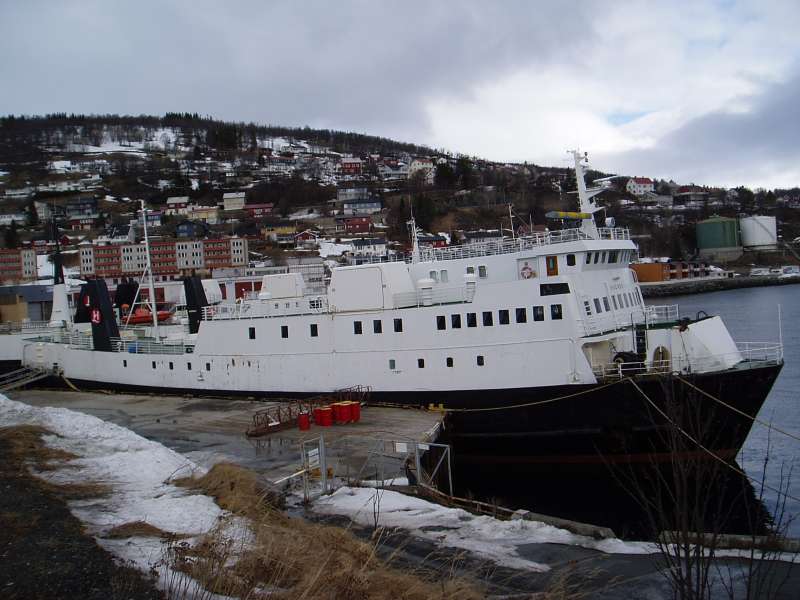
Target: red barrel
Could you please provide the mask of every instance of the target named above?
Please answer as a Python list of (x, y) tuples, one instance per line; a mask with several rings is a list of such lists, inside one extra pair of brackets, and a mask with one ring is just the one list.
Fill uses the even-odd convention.
[(360, 410), (361, 406), (359, 402), (353, 402), (350, 407), (351, 415), (351, 422), (360, 422)]
[(331, 407), (326, 406), (318, 409), (318, 418), (317, 422), (319, 426), (328, 427), (332, 425), (333, 419), (332, 411)]
[(310, 429), (310, 417), (309, 413), (305, 412), (299, 413), (297, 421), (299, 430), (305, 431)]
[(319, 425), (321, 421), (320, 414), (320, 409), (319, 407), (315, 407), (312, 411), (313, 421), (314, 423)]
[(345, 401), (340, 403), (341, 405), (341, 415), (343, 423), (350, 423), (352, 420), (352, 415), (351, 406), (354, 404), (350, 401)]
[(342, 403), (338, 402), (331, 405), (333, 413), (333, 421), (337, 424), (344, 424), (345, 420)]

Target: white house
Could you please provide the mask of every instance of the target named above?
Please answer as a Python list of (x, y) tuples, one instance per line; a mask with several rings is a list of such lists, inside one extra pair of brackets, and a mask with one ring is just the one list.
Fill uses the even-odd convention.
[(227, 211), (244, 210), (245, 204), (245, 192), (229, 192), (223, 194), (223, 210)]
[(642, 177), (630, 177), (626, 186), (626, 190), (633, 195), (638, 196), (642, 196), (648, 193), (654, 193), (654, 182), (650, 178)]
[(408, 176), (410, 180), (416, 173), (420, 171), (424, 173), (425, 181), (425, 185), (432, 185), (434, 181), (435, 170), (433, 162), (429, 159), (425, 158), (414, 158), (411, 162), (408, 168)]

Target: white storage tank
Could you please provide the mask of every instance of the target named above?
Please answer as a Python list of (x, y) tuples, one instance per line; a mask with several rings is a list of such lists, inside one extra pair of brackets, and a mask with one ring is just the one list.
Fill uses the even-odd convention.
[(773, 216), (751, 216), (749, 217), (742, 217), (739, 221), (742, 245), (747, 248), (764, 249), (775, 249), (777, 246), (777, 237), (776, 218)]

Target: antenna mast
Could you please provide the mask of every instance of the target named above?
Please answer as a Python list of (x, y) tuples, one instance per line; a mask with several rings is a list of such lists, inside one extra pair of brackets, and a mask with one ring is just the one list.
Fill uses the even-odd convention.
[(147, 223), (147, 210), (145, 205), (145, 201), (140, 199), (143, 224), (144, 237), (146, 252), (146, 271), (148, 278), (148, 291), (150, 307), (154, 330), (154, 337), (158, 338), (158, 321), (152, 270)]

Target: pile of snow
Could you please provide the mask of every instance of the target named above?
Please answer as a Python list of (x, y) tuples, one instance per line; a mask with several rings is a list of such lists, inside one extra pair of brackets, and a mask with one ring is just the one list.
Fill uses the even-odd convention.
[[(171, 479), (205, 471), (185, 457), (156, 442), (150, 441), (129, 430), (89, 415), (62, 408), (40, 408), (13, 401), (0, 394), (0, 427), (28, 424), (42, 426), (57, 435), (42, 436), (49, 447), (65, 450), (78, 456), (62, 469), (39, 474), (58, 484), (97, 482), (110, 487), (110, 495), (99, 500), (77, 501), (69, 503), (72, 513), (86, 524), (90, 533), (101, 536), (113, 527), (136, 521), (143, 521), (165, 531), (193, 536), (209, 532), (225, 514), (210, 497), (179, 488), (169, 483)], [(162, 556), (162, 540), (155, 538), (136, 538), (120, 540), (97, 539), (100, 544), (123, 559), (131, 560), (143, 570), (149, 570)]]
[(404, 529), (419, 537), (435, 541), (443, 546), (461, 548), (481, 555), (509, 568), (528, 569), (546, 572), (549, 566), (526, 559), (518, 554), (517, 547), (524, 544), (539, 543), (551, 543), (576, 545), (609, 553), (636, 554), (649, 554), (659, 551), (654, 544), (642, 542), (627, 542), (617, 539), (594, 540), (538, 521), (515, 520), (505, 521), (486, 516), (477, 516), (461, 509), (450, 508), (393, 491), (343, 487), (331, 495), (317, 500), (312, 507), (316, 512), (346, 516), (361, 525), (373, 526), (377, 495), (379, 496), (379, 526)]

